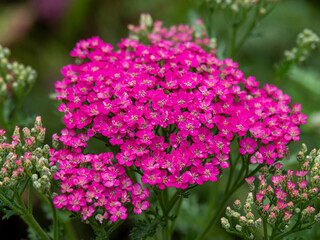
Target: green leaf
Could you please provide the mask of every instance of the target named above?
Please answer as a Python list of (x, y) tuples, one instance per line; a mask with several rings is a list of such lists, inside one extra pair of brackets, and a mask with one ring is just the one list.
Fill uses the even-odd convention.
[(41, 239), (35, 231), (30, 227), (29, 226), (27, 230), (28, 234), (28, 238), (31, 240), (41, 240)]
[(148, 222), (140, 220), (137, 223), (135, 227), (131, 230), (130, 235), (129, 235), (131, 240), (146, 240), (148, 236), (152, 238), (155, 234), (157, 230), (158, 225), (162, 222), (158, 219), (154, 219), (152, 222)]
[(302, 86), (303, 87), (308, 90), (312, 93), (316, 95), (320, 96), (320, 77), (319, 73), (313, 70), (309, 69), (303, 69), (298, 67), (294, 67), (290, 70), (289, 75), (290, 79), (291, 79)]
[(14, 210), (10, 210), (3, 208), (4, 209), (0, 209), (6, 214), (2, 217), (2, 220), (9, 219), (11, 216), (16, 215), (17, 215), (15, 211)]
[(282, 62), (281, 62), (275, 65), (276, 77), (277, 81), (278, 81), (284, 78), (288, 73), (293, 66), (293, 62), (291, 61), (284, 61)]

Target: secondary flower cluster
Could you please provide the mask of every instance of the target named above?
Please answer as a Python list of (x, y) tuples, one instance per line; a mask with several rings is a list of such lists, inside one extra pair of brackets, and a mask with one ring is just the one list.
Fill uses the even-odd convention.
[(47, 145), (43, 145), (46, 129), (42, 127), (41, 117), (37, 117), (34, 126), (31, 130), (27, 128), (23, 128), (24, 141), (21, 140), (19, 127), (16, 127), (12, 137), (12, 143), (6, 143), (5, 131), (1, 128), (0, 133), (0, 155), (1, 159), (0, 164), (0, 187), (5, 191), (19, 189), (19, 187), (24, 185), (24, 189), (27, 182), (26, 180), (30, 178), (35, 188), (44, 193), (48, 193), (51, 186), (52, 173), (55, 171), (55, 167), (49, 168), (50, 147)]
[[(261, 226), (262, 224), (262, 218), (255, 219), (253, 212), (254, 203), (254, 199), (252, 194), (250, 191), (243, 207), (240, 200), (236, 200), (233, 205), (236, 210), (233, 210), (229, 207), (226, 208), (226, 214), (227, 218), (221, 218), (221, 223), (224, 229), (225, 228), (227, 232), (234, 233), (238, 235), (244, 239), (254, 239), (254, 235)], [(244, 215), (239, 214), (240, 210), (244, 210), (242, 211), (246, 214)]]
[(260, 0), (208, 0), (209, 3), (213, 4), (215, 8), (222, 9), (227, 9), (235, 13), (244, 12), (246, 12), (250, 10), (258, 4), (259, 4), (260, 10), (259, 8), (261, 14), (265, 14), (266, 12), (266, 8), (267, 8), (269, 4), (273, 4), (279, 2), (279, 0), (268, 0), (264, 1)]
[[(124, 168), (133, 168), (142, 175), (141, 180), (144, 184), (156, 185), (161, 189), (172, 186), (184, 189), (193, 184), (201, 184), (207, 181), (216, 181), (219, 169), (228, 167), (230, 144), (234, 139), (240, 140), (240, 152), (249, 156), (253, 155), (252, 162), (273, 164), (274, 160), (283, 157), (288, 143), (299, 139), (299, 125), (305, 122), (306, 117), (300, 112), (301, 108), (299, 104), (294, 104), (293, 109), (289, 109), (290, 97), (272, 85), (266, 85), (260, 89), (254, 77), (246, 78), (231, 59), (219, 60), (192, 41), (191, 33), (181, 26), (170, 30), (158, 30), (149, 36), (153, 44), (145, 45), (136, 40), (124, 39), (118, 44), (118, 51), (97, 37), (80, 41), (70, 55), (82, 59), (82, 65), (68, 65), (62, 69), (64, 80), (56, 82), (57, 100), (64, 100), (58, 109), (64, 113), (63, 121), (67, 127), (61, 131), (60, 141), (72, 150), (58, 150), (52, 159), (53, 163), (58, 162), (59, 168), (56, 178), (61, 180), (65, 199), (68, 198), (69, 210), (79, 210), (78, 206), (90, 206), (92, 199), (100, 200), (100, 193), (93, 198), (87, 196), (88, 192), (96, 184), (107, 189), (115, 189), (118, 200), (123, 191), (131, 191), (121, 184), (121, 179), (127, 179), (131, 183), (125, 175)], [(102, 139), (116, 151), (114, 160), (109, 152), (101, 155), (85, 155), (81, 152), (88, 146), (88, 142), (93, 136)], [(106, 201), (112, 201), (108, 190), (101, 190)], [(102, 164), (103, 170), (95, 169), (95, 164)], [(109, 169), (111, 175), (104, 175), (105, 169)], [(107, 202), (104, 206), (111, 211), (111, 206)], [(81, 175), (85, 182), (77, 180)], [(76, 192), (76, 201), (72, 200)], [(69, 191), (64, 191), (66, 185)], [(98, 178), (94, 178), (96, 171)]]
[(305, 61), (308, 57), (312, 51), (316, 49), (320, 42), (320, 39), (318, 35), (309, 29), (305, 29), (300, 33), (299, 33), (296, 41), (297, 45), (297, 46), (293, 48), (289, 51), (288, 49), (284, 54), (287, 61), (295, 63), (300, 63)]
[(32, 87), (35, 81), (36, 77), (36, 72), (29, 66), (25, 66), (17, 62), (9, 62), (10, 53), (10, 49), (0, 46), (0, 68), (1, 72), (0, 81), (0, 97), (2, 101), (9, 95), (13, 93), (16, 97), (20, 98), (26, 95)]
[(209, 38), (207, 35), (206, 28), (201, 19), (197, 19), (194, 26), (190, 26), (181, 24), (177, 26), (175, 24), (169, 28), (163, 27), (163, 23), (160, 21), (156, 21), (153, 25), (153, 20), (149, 14), (142, 14), (140, 20), (140, 25), (136, 26), (130, 24), (128, 27), (130, 31), (129, 35), (129, 39), (134, 40), (138, 40), (141, 42), (147, 42), (149, 45), (153, 42), (157, 42), (165, 40), (168, 41), (173, 41), (173, 45), (182, 43), (193, 42), (197, 45), (211, 53), (215, 53), (216, 43), (216, 38)]
[[(269, 223), (273, 229), (274, 236), (279, 236), (286, 232), (288, 236), (291, 231), (303, 230), (306, 226), (310, 227), (315, 222), (319, 222), (320, 211), (317, 215), (320, 206), (315, 205), (316, 201), (319, 197), (320, 151), (312, 150), (309, 155), (305, 156), (307, 150), (304, 144), (302, 150), (297, 157), (299, 164), (297, 171), (291, 170), (283, 171), (281, 162), (274, 164), (273, 174), (270, 174), (266, 166), (262, 175), (258, 176), (259, 182), (257, 191), (254, 183), (255, 177), (250, 177), (246, 179), (249, 186), (250, 191), (249, 195), (254, 199), (254, 207), (264, 221)], [(240, 214), (227, 207), (227, 216), (229, 216), (229, 220), (223, 219), (222, 222), (224, 226), (228, 231), (232, 232), (232, 229), (230, 216), (236, 217), (241, 222)], [(242, 234), (252, 235), (257, 231), (257, 227), (247, 229), (249, 232), (242, 232)], [(289, 227), (293, 220), (297, 223), (293, 226), (300, 226), (290, 229)], [(294, 215), (299, 215), (299, 218), (293, 218)], [(245, 206), (249, 204), (247, 202)]]

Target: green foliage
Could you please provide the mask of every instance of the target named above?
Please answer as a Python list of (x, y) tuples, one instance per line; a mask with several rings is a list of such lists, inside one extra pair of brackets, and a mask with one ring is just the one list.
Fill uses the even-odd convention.
[(306, 29), (299, 33), (296, 42), (297, 42), (297, 46), (293, 48), (290, 51), (286, 50), (284, 54), (285, 55), (285, 59), (281, 62), (280, 63), (275, 65), (276, 75), (277, 80), (280, 80), (286, 76), (292, 68), (292, 67), (297, 66), (302, 63), (305, 62), (313, 50), (315, 50), (320, 41), (319, 37), (315, 33), (308, 29)]
[(31, 240), (41, 240), (41, 239), (34, 230), (30, 227), (28, 227), (27, 230), (28, 234), (28, 238)]
[(310, 69), (301, 68), (297, 67), (294, 67), (290, 70), (289, 75), (290, 79), (297, 83), (298, 84), (302, 87), (306, 89), (311, 93), (320, 97), (320, 74), (314, 70)]
[(10, 218), (11, 216), (16, 215), (18, 214), (14, 211), (9, 209), (3, 208), (1, 208), (1, 210), (4, 214), (5, 212), (5, 215), (3, 215), (2, 220), (5, 220)]
[(150, 222), (149, 222), (142, 220), (138, 220), (138, 221), (135, 227), (131, 230), (130, 235), (130, 239), (133, 240), (144, 240), (148, 239), (149, 236), (152, 240), (152, 238), (155, 234), (157, 230), (157, 228), (163, 224), (161, 220), (158, 217)]

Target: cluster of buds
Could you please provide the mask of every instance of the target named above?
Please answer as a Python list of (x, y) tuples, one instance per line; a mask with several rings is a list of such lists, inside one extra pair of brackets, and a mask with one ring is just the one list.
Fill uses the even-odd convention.
[(209, 38), (207, 35), (206, 28), (201, 19), (197, 19), (194, 26), (182, 25), (174, 25), (169, 28), (163, 27), (163, 23), (160, 21), (153, 22), (150, 14), (142, 14), (140, 18), (140, 24), (137, 26), (130, 24), (128, 27), (130, 32), (129, 35), (129, 39), (134, 40), (138, 40), (150, 44), (153, 42), (168, 41), (172, 41), (175, 43), (193, 42), (202, 48), (211, 52), (215, 53), (217, 45), (215, 38)]
[[(271, 167), (266, 167), (261, 175), (258, 176), (259, 184), (257, 187), (254, 185), (255, 177), (250, 177), (246, 179), (249, 186), (250, 191), (249, 195), (253, 196), (255, 209), (259, 214), (265, 223), (269, 224), (273, 230), (273, 235), (280, 238), (284, 234), (288, 235), (294, 232), (305, 229), (312, 226), (315, 222), (319, 222), (320, 213), (317, 213), (319, 206), (316, 205), (316, 199), (319, 199), (319, 184), (320, 151), (314, 149), (307, 156), (307, 147), (303, 144), (302, 149), (297, 156), (298, 166), (296, 171), (292, 170), (284, 170), (282, 164), (278, 162)], [(223, 223), (231, 228), (224, 219)], [(227, 209), (227, 212), (232, 213), (232, 211)], [(298, 217), (294, 218), (295, 214)], [(292, 225), (295, 227), (290, 227)]]
[(211, 2), (215, 4), (216, 7), (224, 9), (229, 9), (234, 12), (238, 12), (239, 10), (243, 8), (246, 9), (252, 8), (258, 1), (259, 0), (211, 0)]
[(266, 8), (271, 4), (277, 3), (280, 0), (269, 0), (265, 1), (253, 0), (209, 0), (208, 2), (213, 4), (216, 8), (225, 10), (229, 10), (235, 13), (246, 11), (250, 10), (256, 6), (257, 6), (261, 9), (259, 9), (260, 14), (264, 15), (266, 12)]
[[(254, 204), (254, 198), (252, 193), (250, 191), (243, 207), (240, 200), (236, 200), (233, 205), (235, 210), (233, 210), (228, 206), (226, 209), (226, 214), (227, 218), (223, 217), (221, 221), (223, 228), (225, 228), (227, 232), (237, 235), (244, 239), (254, 239), (254, 235), (258, 230), (262, 223), (262, 218), (256, 218), (252, 211)], [(241, 216), (241, 211), (243, 213)]]
[(304, 29), (303, 32), (299, 33), (296, 41), (297, 45), (296, 47), (289, 51), (289, 50), (285, 51), (284, 55), (285, 55), (286, 60), (293, 63), (301, 63), (305, 61), (313, 50), (315, 50), (320, 41), (320, 40), (316, 33), (308, 29)]
[(26, 95), (30, 90), (34, 83), (36, 78), (36, 72), (29, 66), (25, 66), (15, 61), (11, 63), (8, 58), (10, 57), (10, 49), (0, 46), (0, 73), (1, 71), (0, 80), (0, 96), (2, 101), (10, 95), (14, 95), (15, 97), (20, 99)]
[(42, 127), (41, 117), (37, 116), (33, 129), (23, 128), (22, 132), (23, 138), (21, 136), (19, 127), (16, 127), (13, 134), (11, 143), (7, 143), (5, 135), (5, 130), (0, 130), (0, 188), (7, 192), (11, 190), (15, 191), (18, 189), (24, 189), (24, 185), (28, 184), (28, 181), (32, 181), (34, 187), (39, 191), (43, 193), (49, 193), (50, 191), (52, 176), (53, 178), (52, 172), (55, 172), (55, 167), (49, 167), (50, 147), (43, 144), (45, 136), (46, 129)]

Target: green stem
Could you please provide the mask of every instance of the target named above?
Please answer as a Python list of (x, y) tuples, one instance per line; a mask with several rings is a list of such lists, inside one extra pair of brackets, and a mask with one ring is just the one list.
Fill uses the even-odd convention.
[(233, 23), (232, 28), (230, 42), (230, 58), (234, 58), (236, 53), (236, 44), (238, 28), (239, 25), (237, 23)]
[[(52, 212), (53, 219), (53, 223), (54, 237), (56, 233), (56, 236), (59, 237), (59, 228), (60, 230), (59, 224), (62, 222), (61, 217), (54, 206), (51, 198), (49, 199), (43, 194), (41, 192), (37, 191), (37, 195), (41, 198), (42, 202), (47, 206), (51, 208)], [(68, 240), (77, 240), (78, 238), (76, 234), (72, 225), (72, 220), (68, 220), (64, 222), (64, 227), (67, 237)], [(54, 239), (58, 239), (59, 238), (54, 238)], [(60, 217), (60, 222), (59, 220)]]
[(12, 128), (16, 125), (17, 125), (18, 114), (20, 113), (20, 109), (22, 104), (22, 99), (21, 99), (17, 97), (17, 101), (13, 109), (9, 115), (9, 119), (8, 119)]
[(32, 213), (32, 205), (33, 189), (33, 185), (31, 181), (29, 182), (28, 197), (28, 210), (31, 215)]
[(119, 219), (119, 220), (110, 227), (107, 231), (106, 235), (108, 236), (117, 228), (125, 221)]
[(7, 206), (13, 210), (19, 215), (22, 215), (23, 209), (13, 201), (12, 201), (5, 196), (4, 194), (0, 193), (0, 201), (1, 201)]
[(26, 211), (25, 210), (24, 215), (21, 216), (22, 218), (28, 226), (29, 226), (44, 240), (50, 240), (50, 239), (46, 233), (35, 219), (28, 211)]
[(267, 229), (268, 231), (267, 227), (267, 223), (265, 219), (263, 221), (264, 238), (264, 240), (268, 240), (268, 232)]
[(72, 225), (72, 224), (71, 220), (69, 220), (65, 222), (64, 227), (66, 234), (68, 240), (77, 240), (78, 238), (76, 234)]
[(0, 104), (0, 126), (4, 129), (8, 129), (5, 122), (3, 112), (4, 114), (4, 104), (3, 104), (5, 100), (5, 99), (4, 95), (0, 100), (1, 101)]
[(212, 227), (214, 227), (219, 219), (219, 217), (225, 209), (224, 209), (227, 202), (232, 195), (244, 184), (245, 180), (245, 178), (252, 176), (261, 169), (264, 165), (260, 165), (254, 169), (251, 173), (246, 176), (244, 176), (240, 181), (239, 179), (235, 181), (231, 189), (228, 193), (227, 192), (218, 207), (217, 205), (217, 210), (207, 223), (205, 228), (204, 229), (201, 233), (196, 239), (197, 240), (203, 240), (207, 234), (208, 234)]
[(208, 208), (206, 219), (210, 219), (211, 214), (214, 210), (216, 206), (217, 202), (217, 197), (218, 193), (217, 195), (219, 189), (217, 184), (213, 184), (215, 185), (211, 188), (210, 195), (208, 201), (208, 206), (207, 210)]
[(236, 55), (247, 39), (255, 27), (258, 21), (258, 18), (260, 13), (260, 9), (262, 2), (263, 1), (258, 1), (258, 3), (256, 5), (255, 13), (252, 21), (249, 27), (246, 32), (240, 40), (238, 45), (235, 48), (234, 52), (234, 56)]
[(300, 228), (293, 230), (291, 230), (285, 233), (279, 234), (277, 235), (273, 238), (272, 239), (276, 240), (280, 240), (285, 238), (285, 237), (294, 233), (300, 231), (308, 229), (314, 225), (314, 222), (313, 222), (309, 224), (307, 224), (305, 225)]
[(22, 210), (21, 217), (29, 227), (30, 227), (44, 240), (50, 240), (50, 239), (46, 233), (33, 216), (26, 207), (20, 195), (16, 195), (16, 198)]
[(52, 211), (53, 217), (53, 239), (55, 240), (59, 240), (59, 223), (56, 210), (55, 206), (53, 204), (53, 200), (52, 202), (50, 198), (50, 203)]
[[(168, 219), (169, 212), (170, 210), (168, 204), (168, 189), (166, 188), (160, 192), (160, 204), (163, 212), (164, 222), (165, 224), (162, 231), (162, 238), (163, 240), (167, 240), (168, 238)], [(168, 207), (166, 207), (167, 205)]]
[(229, 191), (231, 185), (234, 169), (235, 171), (235, 167), (236, 167), (238, 162), (241, 157), (241, 155), (239, 154), (236, 159), (235, 163), (233, 165), (231, 158), (230, 161), (230, 173), (229, 173), (227, 185), (225, 193)]
[(174, 229), (178, 216), (178, 215), (180, 211), (183, 199), (184, 198), (180, 197), (174, 214), (175, 218), (172, 223), (169, 230), (169, 235), (171, 238), (174, 230)]

